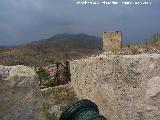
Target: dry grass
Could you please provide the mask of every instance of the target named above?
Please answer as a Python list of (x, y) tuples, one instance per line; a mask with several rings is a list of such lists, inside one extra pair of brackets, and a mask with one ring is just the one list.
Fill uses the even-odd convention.
[(58, 86), (51, 89), (49, 89), (45, 91), (42, 92), (43, 98), (43, 105), (44, 111), (46, 118), (46, 120), (58, 120), (61, 113), (64, 109), (74, 101), (77, 100), (77, 99), (74, 92), (72, 87), (68, 84), (69, 85)]

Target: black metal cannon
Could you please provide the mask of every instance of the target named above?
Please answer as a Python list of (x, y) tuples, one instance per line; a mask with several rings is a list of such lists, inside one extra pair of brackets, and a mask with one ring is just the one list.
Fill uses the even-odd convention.
[(105, 120), (107, 119), (103, 116), (99, 114), (99, 110), (96, 104), (89, 100), (85, 99), (83, 100), (81, 100), (76, 102), (72, 104), (64, 111), (62, 113), (59, 120)]

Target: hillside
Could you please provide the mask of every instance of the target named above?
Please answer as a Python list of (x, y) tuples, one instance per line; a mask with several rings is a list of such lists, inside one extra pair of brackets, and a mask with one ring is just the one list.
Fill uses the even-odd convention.
[(78, 34), (69, 34), (63, 33), (65, 34), (58, 34), (50, 38), (32, 42), (26, 45), (22, 45), (15, 48), (10, 49), (6, 50), (2, 50), (5, 52), (0, 52), (0, 64), (7, 65), (15, 65), (20, 64), (32, 66), (47, 65), (53, 63), (58, 60), (62, 60), (60, 61), (74, 59), (92, 55), (93, 54), (97, 54), (100, 52), (102, 44), (102, 39), (94, 36), (90, 36), (86, 34), (82, 33)]

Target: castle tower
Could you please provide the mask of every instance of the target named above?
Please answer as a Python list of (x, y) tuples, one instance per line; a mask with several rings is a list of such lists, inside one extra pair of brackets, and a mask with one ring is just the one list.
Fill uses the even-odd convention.
[(121, 48), (122, 33), (120, 31), (116, 31), (114, 32), (103, 32), (103, 51), (107, 51), (112, 50), (110, 51), (116, 50), (120, 50)]

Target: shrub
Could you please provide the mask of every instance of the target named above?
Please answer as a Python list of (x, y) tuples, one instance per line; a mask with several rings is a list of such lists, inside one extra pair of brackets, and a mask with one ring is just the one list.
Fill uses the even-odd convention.
[(49, 81), (51, 79), (48, 72), (44, 69), (41, 67), (40, 67), (36, 73), (37, 73), (40, 81), (42, 84), (42, 80)]

